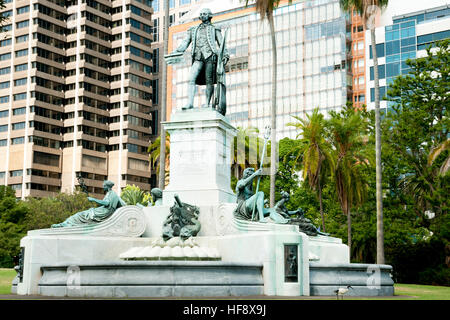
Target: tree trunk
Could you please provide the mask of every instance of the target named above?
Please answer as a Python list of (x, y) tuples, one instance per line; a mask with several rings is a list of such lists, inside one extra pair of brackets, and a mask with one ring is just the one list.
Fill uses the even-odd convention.
[(277, 84), (277, 52), (275, 36), (274, 22), (273, 15), (273, 11), (267, 14), (269, 23), (271, 35), (272, 45), (272, 95), (271, 118), (271, 153), (270, 176), (270, 207), (273, 207), (275, 204), (275, 189), (276, 167), (278, 154), (277, 153), (276, 125), (276, 106)]
[[(161, 125), (160, 132), (160, 140), (161, 144), (160, 149), (159, 166), (160, 164), (159, 179), (159, 187), (162, 191), (165, 187), (165, 172), (166, 160), (165, 162), (166, 154), (166, 133), (164, 128), (162, 124), (166, 119), (166, 109), (167, 75), (167, 65), (163, 60), (162, 67), (162, 73), (161, 77), (162, 85), (161, 96), (160, 125)], [(164, 1), (165, 15), (165, 21), (163, 35), (163, 56), (167, 55), (168, 51), (168, 41), (169, 19), (169, 0)]]
[(322, 193), (320, 181), (320, 177), (318, 180), (318, 189), (319, 207), (322, 220), (322, 228), (323, 232), (326, 232), (325, 225), (324, 215), (323, 210)]
[(351, 229), (351, 214), (350, 205), (348, 205), (347, 213), (347, 217), (348, 239), (349, 255), (350, 263), (351, 261), (351, 250), (352, 246)]
[(384, 242), (383, 219), (382, 190), (382, 181), (381, 158), (381, 138), (380, 115), (380, 105), (379, 82), (378, 66), (376, 46), (375, 26), (371, 28), (371, 35), (372, 51), (374, 66), (374, 83), (375, 105), (375, 123), (376, 155), (376, 199), (377, 221), (377, 264), (384, 264), (385, 261), (384, 256)]

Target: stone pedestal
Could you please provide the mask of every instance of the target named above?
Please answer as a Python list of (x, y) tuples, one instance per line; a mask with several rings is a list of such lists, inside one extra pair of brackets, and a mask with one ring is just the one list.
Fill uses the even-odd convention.
[(173, 114), (170, 122), (163, 123), (164, 127), (170, 135), (170, 182), (163, 192), (163, 205), (171, 206), (174, 202), (173, 195), (178, 194), (182, 202), (198, 205), (217, 205), (221, 203), (232, 203), (236, 202), (236, 197), (230, 186), (231, 170), (230, 170), (233, 139), (236, 134), (236, 129), (230, 125), (227, 119), (213, 109), (206, 108), (200, 109), (199, 108), (183, 111), (179, 111)]

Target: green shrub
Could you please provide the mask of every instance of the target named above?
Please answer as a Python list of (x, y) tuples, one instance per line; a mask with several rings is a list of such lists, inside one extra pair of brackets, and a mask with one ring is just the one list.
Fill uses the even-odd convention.
[(446, 255), (445, 250), (446, 242), (444, 238), (433, 237), (427, 241), (420, 241), (416, 243), (411, 242), (398, 244), (391, 248), (387, 248), (386, 253), (387, 263), (393, 265), (393, 275), (395, 283), (411, 283), (450, 286), (450, 271), (445, 263)]

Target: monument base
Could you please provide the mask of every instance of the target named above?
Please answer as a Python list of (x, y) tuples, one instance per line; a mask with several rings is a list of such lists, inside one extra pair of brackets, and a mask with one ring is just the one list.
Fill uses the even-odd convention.
[(344, 287), (345, 289), (349, 284), (352, 288), (346, 294), (346, 296), (394, 296), (394, 283), (391, 277), (392, 267), (388, 265), (367, 264), (347, 263), (327, 263), (311, 262), (309, 267), (310, 281), (310, 294), (314, 296), (328, 296), (335, 295), (334, 291)]
[[(62, 296), (117, 297), (207, 296), (254, 295), (285, 296), (334, 295), (333, 290), (348, 285), (357, 287), (349, 294), (368, 296), (393, 295), (393, 282), (390, 276), (391, 266), (362, 265), (349, 263), (348, 248), (340, 239), (322, 236), (308, 236), (298, 230), (298, 226), (237, 220), (232, 216), (236, 203), (223, 203), (219, 205), (201, 205), (199, 218), (202, 227), (194, 242), (201, 248), (211, 248), (220, 257), (220, 261), (198, 261), (186, 259), (182, 262), (177, 255), (147, 255), (142, 253), (153, 245), (162, 236), (162, 225), (169, 212), (169, 206), (148, 207), (143, 209), (146, 228), (141, 238), (74, 235), (43, 235), (36, 231), (21, 240), (21, 246), (25, 248), (23, 281), (15, 278), (12, 293), (23, 294), (36, 294)], [(211, 283), (187, 283), (182, 287), (173, 282), (176, 277), (195, 277), (208, 273), (221, 275), (215, 286)], [(65, 283), (72, 274), (72, 268), (80, 271), (81, 289), (77, 291)], [(131, 269), (135, 270), (137, 278), (133, 278)], [(123, 261), (121, 256), (128, 260), (142, 260), (138, 261)], [(109, 277), (109, 273), (121, 275)], [(162, 274), (167, 268), (172, 271)], [(150, 282), (158, 278), (160, 282)], [(133, 249), (137, 256), (132, 257)]]
[(259, 295), (263, 294), (262, 266), (257, 264), (237, 264), (212, 261), (124, 261), (125, 262), (86, 264), (79, 266), (79, 282), (77, 283), (70, 279), (71, 274), (67, 273), (67, 265), (48, 265), (42, 267), (43, 276), (39, 282), (39, 294), (47, 296), (96, 297), (193, 297), (218, 296), (240, 296)]

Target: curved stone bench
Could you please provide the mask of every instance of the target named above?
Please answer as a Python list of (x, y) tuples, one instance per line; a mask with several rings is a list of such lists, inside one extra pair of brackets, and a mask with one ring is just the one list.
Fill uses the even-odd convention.
[(28, 236), (39, 235), (82, 235), (115, 237), (113, 236), (128, 237), (140, 237), (144, 232), (146, 228), (146, 219), (143, 210), (136, 206), (131, 205), (129, 206), (125, 206), (118, 209), (108, 218), (104, 221), (97, 223), (85, 224), (77, 226), (71, 227), (53, 228), (28, 231)]

